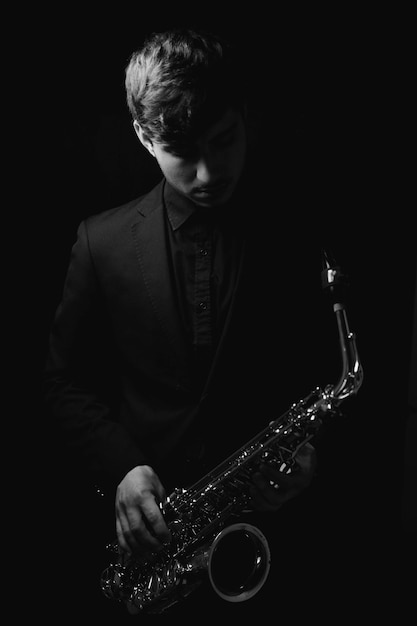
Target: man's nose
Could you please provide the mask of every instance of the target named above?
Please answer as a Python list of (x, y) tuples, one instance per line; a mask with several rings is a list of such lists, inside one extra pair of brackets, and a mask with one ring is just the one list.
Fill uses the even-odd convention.
[(207, 184), (216, 178), (215, 171), (215, 165), (209, 155), (206, 155), (201, 157), (197, 163), (196, 168), (196, 176), (199, 182), (203, 184)]

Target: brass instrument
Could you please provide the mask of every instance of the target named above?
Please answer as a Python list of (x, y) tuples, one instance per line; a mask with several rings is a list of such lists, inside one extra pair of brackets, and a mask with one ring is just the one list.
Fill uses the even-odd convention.
[[(240, 522), (228, 525), (230, 519), (243, 514), (250, 502), (249, 489), (253, 475), (260, 463), (269, 463), (288, 474), (294, 465), (297, 452), (316, 434), (325, 417), (335, 415), (342, 401), (357, 393), (362, 383), (363, 373), (357, 350), (355, 336), (349, 328), (345, 305), (340, 297), (345, 281), (340, 268), (323, 252), (322, 286), (330, 294), (337, 322), (342, 361), (342, 372), (338, 382), (323, 389), (317, 388), (305, 398), (293, 404), (288, 411), (276, 419), (232, 455), (187, 489), (175, 489), (163, 507), (164, 516), (172, 536), (170, 544), (162, 551), (140, 559), (118, 553), (117, 543), (110, 545), (115, 554), (115, 561), (102, 573), (101, 586), (103, 593), (109, 598), (124, 602), (132, 612), (160, 613), (184, 598), (196, 588), (207, 574), (214, 589), (224, 600), (235, 602), (245, 601), (258, 592), (267, 578), (270, 566), (270, 553), (267, 540), (260, 530), (248, 523)], [(250, 557), (247, 565), (239, 570), (239, 581), (224, 580), (221, 557), (225, 550), (234, 555), (232, 559), (243, 550), (236, 550), (236, 542), (248, 550)]]

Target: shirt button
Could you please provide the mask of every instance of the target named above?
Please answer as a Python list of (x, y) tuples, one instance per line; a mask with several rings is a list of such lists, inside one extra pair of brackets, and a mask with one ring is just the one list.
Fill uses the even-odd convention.
[(200, 311), (203, 311), (207, 309), (207, 303), (202, 301), (202, 302), (199, 303), (198, 307)]
[(204, 248), (202, 248), (201, 250), (200, 248), (200, 252), (199, 250), (201, 256), (206, 256), (208, 254), (208, 250)]

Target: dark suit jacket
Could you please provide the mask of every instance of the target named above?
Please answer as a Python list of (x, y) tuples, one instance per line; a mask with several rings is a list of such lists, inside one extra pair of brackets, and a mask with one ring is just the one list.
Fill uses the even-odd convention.
[[(204, 389), (195, 387), (189, 353), (177, 309), (167, 251), (161, 182), (150, 193), (123, 206), (90, 217), (81, 223), (72, 253), (62, 298), (50, 335), (50, 349), (46, 371), (46, 399), (52, 415), (58, 421), (66, 439), (96, 478), (114, 487), (133, 466), (144, 463), (153, 465), (168, 488), (191, 476), (194, 462), (198, 472), (217, 462), (259, 431), (273, 418), (318, 384), (332, 382), (318, 377), (320, 366), (332, 363), (330, 343), (337, 349), (331, 312), (320, 299), (320, 251), (318, 243), (308, 232), (308, 246), (302, 245), (299, 230), (283, 221), (276, 228), (276, 217), (268, 222), (268, 207), (249, 206), (248, 228), (239, 228), (245, 248), (231, 310)], [(333, 380), (338, 375), (328, 366)]]

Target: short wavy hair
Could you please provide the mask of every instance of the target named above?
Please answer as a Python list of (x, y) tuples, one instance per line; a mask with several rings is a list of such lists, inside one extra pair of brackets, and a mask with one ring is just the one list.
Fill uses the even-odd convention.
[(125, 81), (128, 107), (134, 120), (139, 123), (148, 139), (162, 144), (173, 151), (180, 151), (187, 148), (209, 125), (218, 119), (230, 107), (243, 110), (246, 99), (243, 68), (235, 49), (230, 43), (222, 41), (217, 35), (188, 29), (176, 29), (153, 34), (146, 39), (141, 49), (133, 53), (126, 68)]

